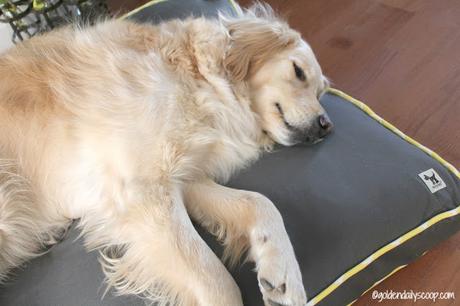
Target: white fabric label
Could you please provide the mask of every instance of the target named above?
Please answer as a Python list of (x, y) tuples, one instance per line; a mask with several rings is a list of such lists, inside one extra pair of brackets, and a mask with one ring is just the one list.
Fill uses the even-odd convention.
[(430, 169), (425, 171), (419, 174), (418, 175), (429, 189), (432, 193), (434, 193), (446, 187), (445, 183), (436, 171), (432, 168)]

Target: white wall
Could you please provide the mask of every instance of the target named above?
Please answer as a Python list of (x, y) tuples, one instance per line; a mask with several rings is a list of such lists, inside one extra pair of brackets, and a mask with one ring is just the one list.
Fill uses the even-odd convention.
[(9, 24), (1, 23), (0, 24), (0, 53), (12, 46), (13, 44), (11, 40), (12, 36), (12, 30)]

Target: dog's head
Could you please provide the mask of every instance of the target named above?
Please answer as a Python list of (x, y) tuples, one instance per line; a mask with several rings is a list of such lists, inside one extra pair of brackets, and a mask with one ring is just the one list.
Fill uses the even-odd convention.
[(321, 69), (311, 48), (301, 37), (299, 33), (290, 28), (287, 24), (274, 15), (272, 10), (266, 5), (259, 4), (242, 13), (238, 18), (226, 20), (224, 23), (229, 32), (231, 43), (225, 57), (224, 64), (230, 78), (235, 82), (246, 82), (251, 94), (252, 110), (257, 113), (261, 120), (262, 129), (276, 142), (288, 146), (303, 142), (317, 142), (327, 135), (332, 129), (333, 125), (325, 111), (319, 103), (319, 98), (328, 86), (328, 81), (323, 75)]

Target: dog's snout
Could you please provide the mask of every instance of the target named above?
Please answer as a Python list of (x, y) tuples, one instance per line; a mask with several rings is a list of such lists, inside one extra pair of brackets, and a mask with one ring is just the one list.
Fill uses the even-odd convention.
[(317, 122), (319, 126), (319, 132), (318, 130), (319, 136), (319, 137), (323, 137), (330, 133), (331, 132), (333, 128), (333, 124), (327, 114), (322, 114), (318, 116)]
[(321, 128), (325, 130), (329, 130), (331, 129), (333, 124), (332, 123), (329, 118), (326, 114), (323, 114), (318, 116), (318, 121)]
[(298, 143), (302, 142), (311, 143), (315, 143), (322, 139), (330, 133), (333, 129), (334, 125), (329, 117), (326, 113), (322, 113), (313, 119), (312, 123), (305, 129), (292, 128), (292, 132), (293, 131), (292, 135), (293, 143)]

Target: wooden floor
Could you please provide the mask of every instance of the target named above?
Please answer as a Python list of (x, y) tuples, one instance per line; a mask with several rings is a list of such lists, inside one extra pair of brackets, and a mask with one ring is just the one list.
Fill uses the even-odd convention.
[[(267, 0), (280, 11), (289, 14), (288, 18), (292, 26), (300, 31), (316, 52), (325, 73), (333, 82), (334, 86), (366, 102), (378, 113), (406, 133), (434, 150), (457, 167), (460, 167), (460, 0)], [(454, 291), (457, 300), (437, 301), (435, 305), (460, 305), (460, 232), (458, 234), (429, 252), (415, 262), (386, 280), (375, 289), (381, 291), (389, 290), (398, 291), (410, 290), (419, 291)], [(132, 8), (143, 1), (110, 0), (113, 8)], [(367, 294), (354, 304), (358, 306), (379, 304)], [(407, 305), (413, 303), (392, 301), (380, 303), (384, 305)], [(416, 305), (431, 305), (432, 301), (418, 301)], [(241, 0), (242, 5), (249, 2)]]

